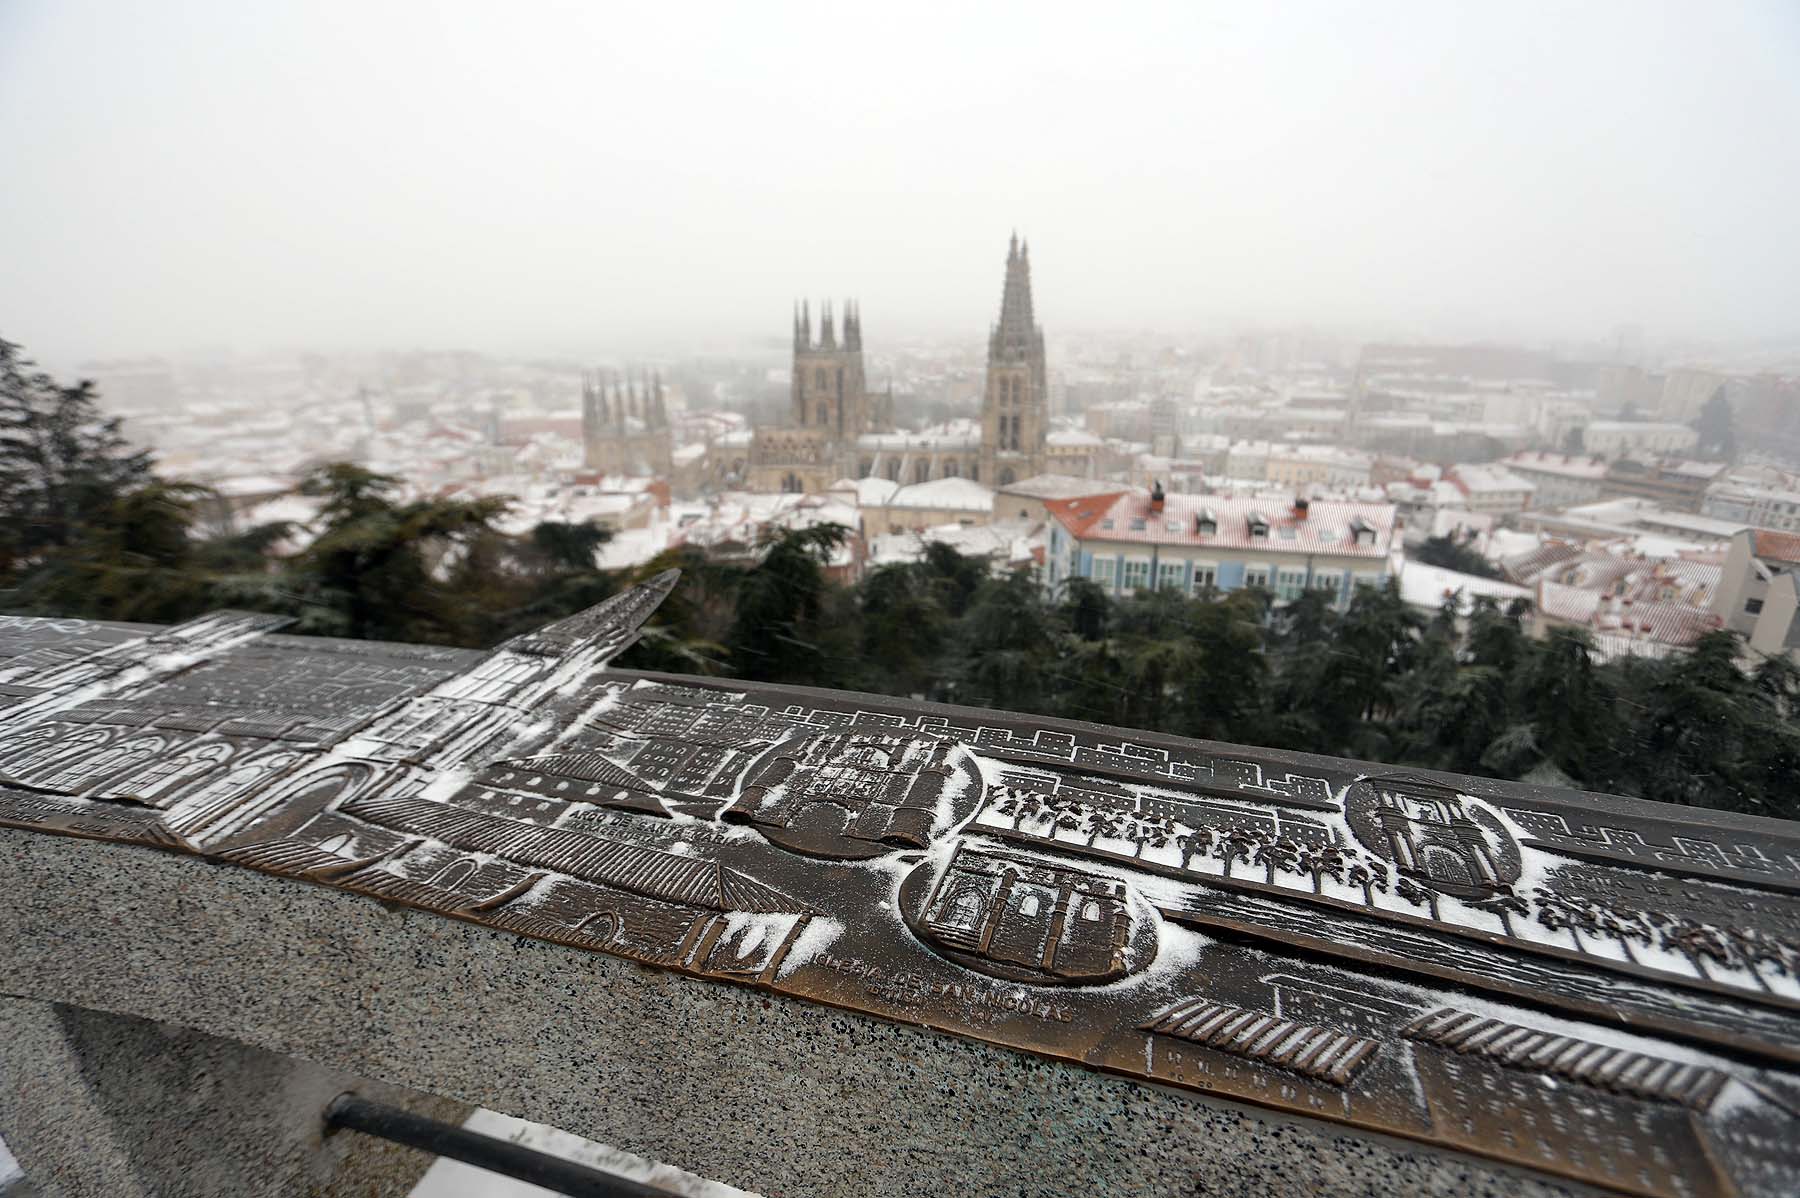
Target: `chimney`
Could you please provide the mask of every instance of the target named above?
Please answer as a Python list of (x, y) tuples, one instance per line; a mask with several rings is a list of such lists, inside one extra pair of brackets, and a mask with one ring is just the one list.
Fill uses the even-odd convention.
[(1150, 495), (1150, 513), (1159, 514), (1164, 510), (1165, 498), (1165, 492), (1159, 480), (1154, 480)]
[(1293, 518), (1298, 522), (1304, 522), (1308, 516), (1310, 501), (1305, 497), (1301, 496), (1295, 498), (1293, 505)]

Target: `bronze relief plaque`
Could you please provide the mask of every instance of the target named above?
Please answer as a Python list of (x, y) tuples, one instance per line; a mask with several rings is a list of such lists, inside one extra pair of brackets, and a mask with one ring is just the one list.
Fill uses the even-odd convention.
[(1454, 1148), (1639, 1195), (1800, 1194), (1800, 829), (1781, 823), (1527, 786), (864, 695), (609, 670), (675, 580), (671, 574), (487, 653), (285, 637), (268, 617), (223, 612), (168, 629), (0, 620), (0, 824), (189, 853), (707, 979), (750, 985), (1138, 1078)]

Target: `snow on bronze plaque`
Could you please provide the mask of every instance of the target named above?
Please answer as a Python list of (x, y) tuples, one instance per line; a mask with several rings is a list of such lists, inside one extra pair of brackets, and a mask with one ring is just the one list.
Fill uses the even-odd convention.
[(0, 824), (183, 851), (696, 976), (756, 986), (1138, 1078), (1475, 1153), (1630, 1193), (1672, 1198), (1800, 1194), (1800, 838), (1794, 825), (1563, 791), (886, 698), (607, 669), (676, 581), (673, 572), (487, 653), (287, 636), (270, 617), (225, 611), (170, 628), (13, 619), (0, 622)]

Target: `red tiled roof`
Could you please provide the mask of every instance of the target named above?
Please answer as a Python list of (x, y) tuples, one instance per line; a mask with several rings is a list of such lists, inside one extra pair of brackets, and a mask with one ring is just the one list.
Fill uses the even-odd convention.
[(1505, 563), (1506, 573), (1528, 585), (1545, 582), (1588, 591), (1613, 598), (1683, 604), (1694, 607), (1704, 607), (1719, 584), (1721, 569), (1717, 563), (1680, 558), (1649, 559), (1635, 556), (1561, 546), (1572, 551), (1566, 554), (1549, 554), (1554, 545), (1547, 545)]
[(1551, 540), (1523, 554), (1507, 559), (1502, 564), (1503, 572), (1513, 580), (1529, 584), (1536, 581), (1537, 577), (1559, 564), (1581, 556), (1584, 552), (1580, 546)]
[(1057, 500), (1044, 500), (1046, 509), (1076, 537), (1084, 537), (1087, 525), (1097, 523), (1116, 501), (1129, 492), (1114, 492), (1105, 494)]
[(1752, 549), (1755, 556), (1793, 563), (1800, 563), (1800, 535), (1757, 529), (1752, 531)]
[[(1047, 510), (1078, 540), (1222, 548), (1380, 558), (1389, 552), (1396, 512), (1390, 504), (1314, 500), (1304, 518), (1299, 518), (1293, 505), (1283, 500), (1229, 498), (1199, 495), (1167, 495), (1162, 512), (1152, 512), (1150, 496), (1136, 492), (1046, 503)], [(1357, 544), (1353, 530), (1360, 525), (1374, 533), (1373, 543)], [(1251, 537), (1253, 522), (1267, 527), (1266, 537)], [(1214, 522), (1214, 532), (1200, 532), (1201, 518)]]
[(1537, 587), (1537, 609), (1546, 617), (1564, 622), (1585, 625), (1597, 633), (1622, 635), (1672, 645), (1686, 645), (1723, 626), (1722, 618), (1713, 613), (1676, 603), (1608, 599), (1599, 592), (1541, 580)]

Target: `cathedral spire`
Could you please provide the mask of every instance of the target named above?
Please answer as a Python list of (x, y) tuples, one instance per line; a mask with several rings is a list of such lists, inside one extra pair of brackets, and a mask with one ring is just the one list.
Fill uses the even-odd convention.
[(809, 319), (803, 318), (801, 302), (796, 301), (794, 307), (793, 325), (794, 329), (794, 348), (799, 351), (808, 348), (810, 337)]
[(1031, 293), (1028, 242), (1022, 247), (1015, 231), (1010, 243), (1000, 317), (994, 331), (992, 355), (1019, 356), (1029, 353), (1034, 344), (1037, 333)]
[(844, 321), (844, 347), (848, 350), (860, 351), (862, 347), (861, 338), (862, 334), (859, 306), (855, 300), (847, 300)]
[(829, 300), (824, 300), (822, 304), (822, 310), (820, 336), (820, 343), (823, 348), (836, 348), (836, 340), (834, 331), (831, 305)]

